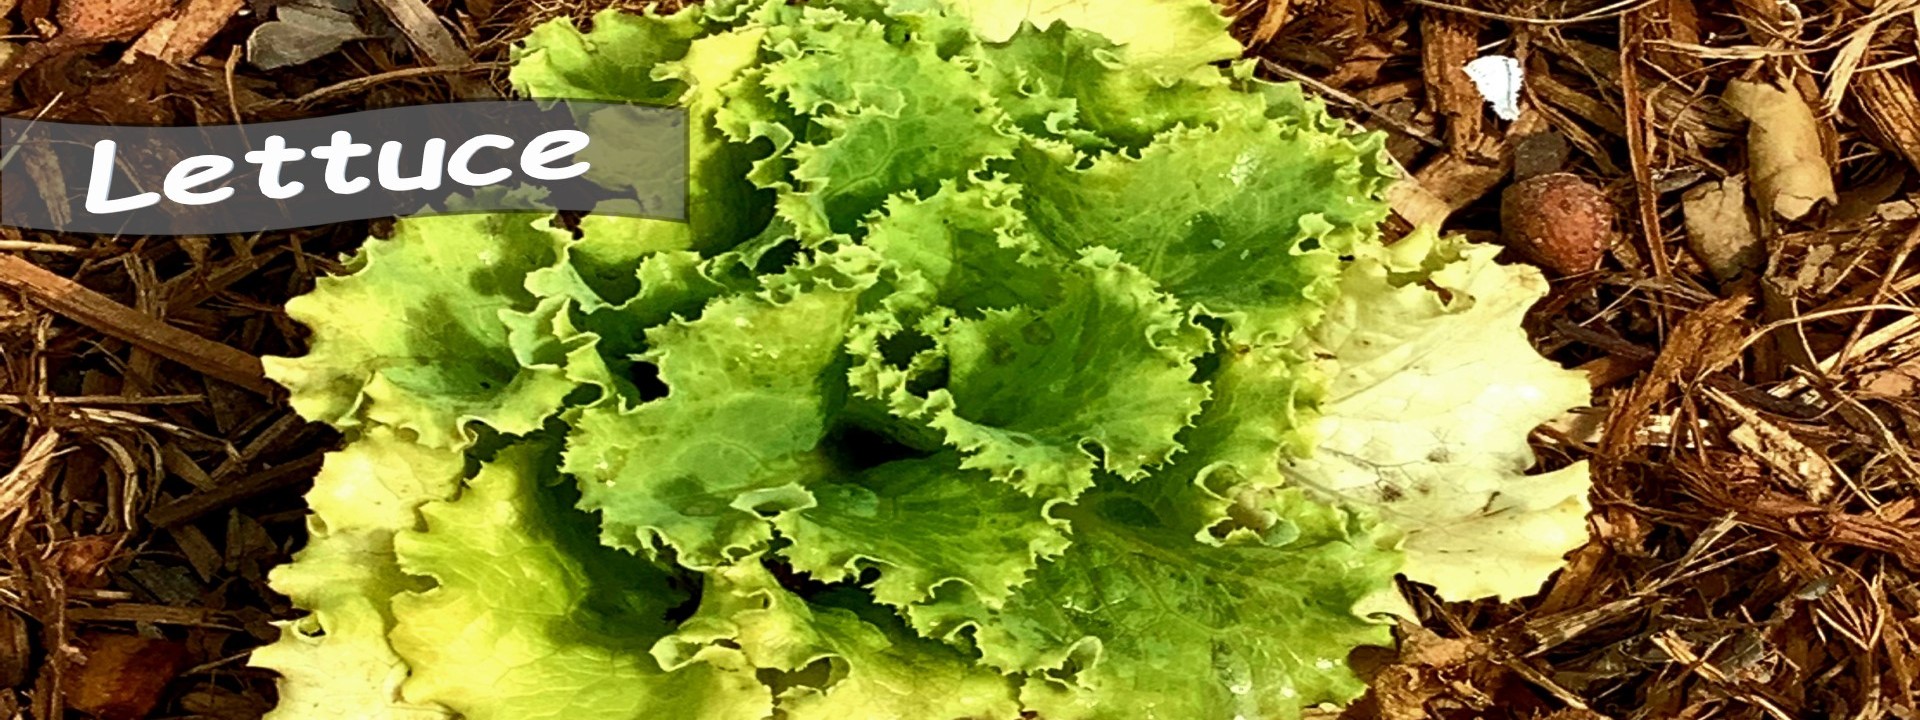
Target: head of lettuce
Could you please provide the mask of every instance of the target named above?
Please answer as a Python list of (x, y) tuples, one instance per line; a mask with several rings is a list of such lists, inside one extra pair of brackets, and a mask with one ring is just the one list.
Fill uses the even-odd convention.
[(272, 581), (309, 613), (252, 660), (285, 676), (276, 719), (463, 717), (478, 720), (1004, 719), (1267, 720), (1354, 698), (1363, 688), (1345, 663), (1353, 647), (1389, 641), (1376, 613), (1396, 608), (1396, 572), (1457, 598), (1530, 595), (1586, 535), (1584, 465), (1531, 475), (1530, 429), (1589, 398), (1583, 378), (1537, 356), (1518, 324), (1545, 284), (1537, 272), (1493, 263), (1494, 250), (1423, 232), (1386, 247), (1376, 234), (1393, 171), (1378, 139), (1331, 118), (1297, 87), (1255, 81), (1207, 0), (829, 0), (805, 4), (717, 2), (668, 15), (599, 14), (588, 32), (565, 20), (539, 28), (518, 47), (512, 80), (528, 96), (681, 104), (695, 119), (687, 224), (590, 215), (568, 230), (531, 214), (407, 219), (287, 309), (314, 330), (309, 353), (269, 363), (301, 414), (347, 433), (310, 493), (312, 541)]

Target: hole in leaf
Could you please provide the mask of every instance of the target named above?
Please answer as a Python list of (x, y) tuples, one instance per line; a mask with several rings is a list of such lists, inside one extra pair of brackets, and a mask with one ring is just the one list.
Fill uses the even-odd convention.
[(670, 583), (679, 593), (684, 593), (685, 599), (666, 610), (665, 618), (670, 624), (677, 625), (693, 617), (700, 605), (705, 583), (691, 580), (679, 572), (671, 576)]
[(652, 363), (644, 362), (634, 362), (628, 367), (629, 379), (638, 391), (640, 401), (645, 402), (666, 397), (669, 393), (669, 386), (661, 379), (658, 366)]
[(919, 457), (921, 453), (880, 432), (864, 427), (848, 424), (839, 426), (830, 433), (829, 440), (824, 445), (834, 463), (855, 472), (868, 469), (894, 461)]
[(934, 346), (933, 340), (922, 333), (908, 330), (880, 339), (879, 349), (884, 360), (889, 364), (897, 366), (906, 366), (914, 356)]
[(821, 658), (796, 671), (785, 672), (774, 669), (761, 669), (756, 672), (757, 678), (771, 689), (777, 697), (784, 691), (796, 687), (807, 687), (825, 689), (834, 683), (836, 674), (834, 666), (834, 658)]

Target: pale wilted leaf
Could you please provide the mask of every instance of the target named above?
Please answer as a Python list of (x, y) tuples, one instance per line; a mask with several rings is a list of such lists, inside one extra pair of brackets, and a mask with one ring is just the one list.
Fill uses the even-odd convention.
[(1729, 106), (1750, 121), (1747, 133), (1749, 170), (1754, 198), (1761, 208), (1787, 220), (1796, 220), (1805, 216), (1820, 201), (1835, 202), (1837, 197), (1830, 169), (1822, 150), (1819, 127), (1812, 110), (1798, 92), (1763, 83), (1735, 80), (1729, 82), (1723, 99)]

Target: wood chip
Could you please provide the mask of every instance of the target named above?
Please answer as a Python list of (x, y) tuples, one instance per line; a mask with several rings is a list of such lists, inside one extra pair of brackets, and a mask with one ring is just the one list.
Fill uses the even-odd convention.
[(120, 41), (132, 38), (164, 16), (172, 9), (173, 0), (62, 0), (56, 13), (55, 22), (60, 26), (61, 34), (54, 41), (66, 45), (77, 45)]
[(1256, 47), (1266, 44), (1274, 38), (1287, 24), (1292, 17), (1292, 0), (1267, 0), (1258, 24), (1250, 39), (1250, 45)]
[(55, 312), (82, 324), (223, 381), (266, 395), (274, 394), (274, 386), (266, 378), (260, 360), (255, 356), (171, 326), (16, 257), (0, 256), (0, 287), (7, 287)]
[(1915, 72), (1913, 65), (1863, 73), (1854, 78), (1850, 93), (1851, 101), (1859, 111), (1855, 116), (1878, 144), (1901, 153), (1914, 168), (1920, 169), (1920, 72)]
[(26, 450), (13, 469), (0, 478), (0, 528), (17, 516), (28, 516), (31, 499), (39, 492), (61, 438), (57, 431), (46, 430)]
[(1480, 21), (1460, 13), (1428, 13), (1420, 22), (1423, 43), (1422, 62), (1430, 106), (1434, 112), (1446, 118), (1445, 138), (1451, 151), (1457, 154), (1468, 153), (1481, 146), (1484, 99), (1465, 70), (1466, 65), (1478, 55), (1478, 37)]
[[(1693, 0), (1652, 0), (1635, 19), (1646, 40), (1683, 45), (1698, 45), (1701, 41), (1698, 12)], [(1702, 69), (1700, 57), (1685, 52), (1655, 49), (1647, 53), (1647, 59), (1675, 76), (1686, 76)]]
[(1727, 433), (1730, 441), (1767, 465), (1789, 484), (1804, 492), (1814, 502), (1822, 502), (1831, 496), (1836, 484), (1836, 474), (1827, 458), (1801, 441), (1791, 433), (1725, 393), (1708, 387), (1705, 394), (1738, 419), (1741, 423)]
[(167, 532), (174, 540), (200, 579), (209, 583), (217, 581), (217, 576), (224, 564), (222, 555), (207, 536), (193, 525), (184, 524), (168, 528)]
[(186, 607), (137, 603), (119, 603), (96, 608), (77, 607), (67, 610), (68, 620), (75, 622), (129, 623), (146, 623), (164, 625), (199, 626), (221, 626), (222, 613), (208, 608)]
[(186, 0), (174, 14), (155, 23), (137, 39), (123, 61), (130, 60), (137, 55), (149, 56), (171, 65), (181, 65), (199, 55), (209, 41), (223, 29), (232, 17), (246, 5), (247, 0)]
[(247, 500), (310, 478), (320, 465), (322, 455), (315, 455), (230, 480), (213, 491), (192, 494), (160, 506), (148, 513), (147, 519), (157, 526), (166, 527), (188, 522)]
[(24, 683), (29, 676), (31, 652), (27, 621), (11, 609), (0, 607), (0, 688), (16, 687)]
[(1641, 427), (1667, 399), (1676, 386), (1725, 367), (1740, 356), (1741, 329), (1738, 324), (1751, 302), (1748, 297), (1734, 297), (1714, 303), (1687, 315), (1671, 334), (1651, 368), (1632, 390), (1612, 405), (1596, 457), (1606, 465), (1631, 456), (1637, 448), (1648, 443)]

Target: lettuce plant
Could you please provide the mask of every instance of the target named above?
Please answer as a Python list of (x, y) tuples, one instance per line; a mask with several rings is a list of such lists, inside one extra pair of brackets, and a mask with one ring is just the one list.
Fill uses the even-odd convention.
[(300, 413), (346, 432), (309, 494), (311, 541), (271, 581), (309, 613), (252, 660), (283, 675), (277, 718), (568, 720), (1288, 718), (1363, 690), (1345, 662), (1352, 648), (1391, 640), (1378, 614), (1400, 610), (1396, 572), (1457, 599), (1530, 595), (1585, 536), (1585, 467), (1530, 474), (1529, 430), (1589, 397), (1583, 378), (1534, 354), (1518, 323), (1545, 285), (1536, 271), (1494, 263), (1494, 249), (1422, 232), (1386, 247), (1376, 233), (1394, 171), (1379, 139), (1335, 120), (1297, 87), (1256, 81), (1207, 0), (1018, 0), (826, 0), (804, 4), (717, 1), (669, 15), (600, 13), (586, 31), (565, 20), (540, 27), (517, 48), (511, 80), (528, 96), (680, 104), (692, 119), (689, 223), (592, 214), (570, 224), (527, 214), (406, 218), (287, 310), (313, 330), (309, 353), (268, 364)]

